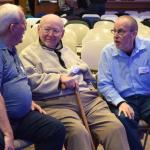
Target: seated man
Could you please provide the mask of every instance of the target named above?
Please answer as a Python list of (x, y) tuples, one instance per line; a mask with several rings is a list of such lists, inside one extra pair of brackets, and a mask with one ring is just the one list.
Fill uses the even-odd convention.
[(26, 27), (25, 17), (23, 12), (21, 8), (15, 5), (11, 4), (5, 4), (0, 6), (0, 150), (14, 150), (14, 138), (17, 138), (32, 141), (36, 146), (36, 150), (62, 150), (65, 134), (65, 128), (60, 122), (53, 118), (47, 115), (43, 115), (44, 111), (36, 104), (32, 100), (32, 95), (25, 72), (21, 63), (16, 53), (15, 45), (21, 42), (22, 37)]
[(99, 69), (98, 76), (98, 87), (99, 91), (103, 94), (107, 101), (114, 105), (111, 105), (112, 109), (125, 126), (129, 142), (130, 148), (132, 150), (143, 150), (138, 134), (137, 129), (138, 122), (141, 117), (143, 119), (150, 124), (150, 81), (149, 83), (150, 77), (150, 40), (142, 39), (137, 37), (138, 27), (137, 23), (135, 19), (129, 16), (120, 16), (116, 21), (112, 32), (114, 36), (114, 43), (110, 44), (104, 48), (101, 54)]
[(129, 149), (126, 135), (124, 127), (110, 111), (105, 101), (100, 98), (97, 91), (91, 84), (94, 79), (87, 65), (81, 60), (78, 57), (75, 53), (68, 48), (63, 46), (61, 40), (63, 36), (64, 32), (64, 27), (63, 22), (61, 18), (52, 14), (48, 14), (50, 15), (43, 16), (38, 27), (39, 39), (33, 43), (23, 50), (20, 56), (21, 59), (27, 72), (34, 99), (39, 101), (48, 114), (58, 119), (63, 123), (66, 128), (67, 132), (65, 146), (67, 150), (91, 150), (91, 140), (89, 134), (85, 128), (80, 118), (80, 114), (76, 99), (75, 91), (75, 87), (78, 86), (79, 88), (80, 95), (90, 128), (94, 138), (97, 142), (102, 144), (105, 150), (127, 150)]

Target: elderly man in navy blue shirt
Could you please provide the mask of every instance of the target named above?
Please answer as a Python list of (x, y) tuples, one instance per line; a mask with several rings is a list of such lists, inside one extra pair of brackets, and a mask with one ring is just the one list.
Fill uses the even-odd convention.
[(22, 37), (26, 27), (26, 24), (24, 14), (21, 8), (17, 6), (10, 4), (5, 4), (0, 7), (0, 150), (14, 150), (14, 138), (18, 138), (27, 140), (32, 141), (35, 145), (36, 150), (62, 150), (65, 134), (65, 130), (63, 125), (57, 120), (51, 117), (44, 114), (45, 112), (36, 104), (32, 100), (32, 95), (24, 69), (16, 53), (16, 50), (14, 46), (21, 42)]

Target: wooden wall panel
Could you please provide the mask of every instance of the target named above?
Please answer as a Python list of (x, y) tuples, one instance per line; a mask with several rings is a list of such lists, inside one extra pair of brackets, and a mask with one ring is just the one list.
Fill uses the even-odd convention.
[(0, 0), (0, 5), (7, 3), (11, 3), (14, 4), (15, 2), (15, 0)]
[(118, 0), (120, 1), (116, 0), (108, 0), (107, 4), (106, 5), (106, 10), (131, 10), (142, 11), (146, 11), (150, 10), (150, 0), (145, 0), (147, 1), (141, 0), (143, 1), (136, 0), (138, 1), (134, 0)]

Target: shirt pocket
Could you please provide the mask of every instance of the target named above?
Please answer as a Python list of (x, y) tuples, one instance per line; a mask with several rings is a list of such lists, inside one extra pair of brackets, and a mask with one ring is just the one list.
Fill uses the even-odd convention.
[(150, 88), (150, 66), (141, 66), (143, 67), (139, 67), (138, 70), (139, 79), (141, 83), (145, 86), (149, 86)]

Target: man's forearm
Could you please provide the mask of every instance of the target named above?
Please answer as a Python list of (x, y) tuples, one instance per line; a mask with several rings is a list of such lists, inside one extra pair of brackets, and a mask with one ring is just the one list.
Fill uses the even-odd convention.
[(13, 136), (12, 128), (11, 128), (8, 118), (5, 105), (4, 102), (4, 100), (2, 96), (0, 96), (0, 128), (4, 135), (5, 136), (6, 135), (7, 136), (11, 135), (9, 136)]

